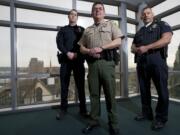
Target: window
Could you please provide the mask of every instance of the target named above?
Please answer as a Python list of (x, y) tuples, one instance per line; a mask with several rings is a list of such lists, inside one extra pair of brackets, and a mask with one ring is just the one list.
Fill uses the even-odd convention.
[(137, 18), (135, 16), (135, 12), (130, 10), (127, 10), (127, 17), (134, 19)]
[(0, 67), (10, 67), (11, 62), (10, 59), (10, 29), (5, 27), (0, 27), (0, 35), (3, 35), (3, 38), (0, 38), (0, 52), (1, 56), (0, 63)]
[(152, 8), (154, 13), (156, 14), (154, 15), (157, 15), (172, 8), (175, 7), (180, 4), (180, 1), (176, 0), (167, 0), (158, 5)]
[(30, 23), (43, 24), (48, 25), (63, 26), (67, 24), (68, 24), (68, 19), (67, 15), (64, 15), (52, 13), (37, 11), (32, 10), (20, 9), (18, 7), (17, 12), (17, 21), (20, 22)]
[[(175, 32), (174, 30), (173, 35), (171, 42), (168, 46), (168, 56), (167, 61), (169, 68), (173, 68), (174, 66), (175, 61), (176, 59), (176, 55), (178, 55), (177, 52), (178, 54), (178, 49), (180, 45), (180, 39), (179, 41), (180, 37), (180, 30), (176, 31)], [(178, 57), (177, 58), (178, 60)]]
[(92, 18), (90, 17), (85, 17), (79, 16), (78, 19), (78, 25), (83, 26), (85, 28), (89, 27), (90, 25), (94, 24), (94, 22)]
[(18, 105), (31, 104), (42, 102), (43, 103), (44, 102), (53, 101), (59, 98), (60, 86), (59, 77), (53, 77), (55, 83), (50, 86), (48, 83), (48, 78), (53, 74), (59, 74), (59, 65), (57, 61), (56, 54), (57, 54), (56, 41), (56, 36), (57, 32), (53, 32), (37, 30), (17, 29), (17, 38), (18, 42), (17, 47), (17, 57), (18, 73), (19, 77), (17, 83), (18, 81), (18, 88), (17, 92), (18, 98)]
[(132, 24), (128, 23), (127, 24), (127, 29), (128, 33), (133, 34), (137, 33), (136, 32), (136, 26)]
[(39, 65), (42, 62), (43, 67), (49, 67), (51, 63), (51, 66), (59, 66), (56, 56), (57, 52), (56, 39), (57, 32), (47, 31), (37, 30), (21, 29), (17, 29), (17, 43), (18, 41), (17, 50), (17, 59), (18, 67), (29, 67), (31, 61), (34, 62), (40, 62)]
[(11, 72), (10, 49), (10, 29), (5, 27), (0, 27), (0, 35), (3, 35), (3, 38), (0, 38), (0, 52), (1, 56), (0, 63), (0, 108), (3, 108), (10, 107), (11, 103), (11, 83), (10, 78)]
[(52, 6), (61, 7), (71, 9), (72, 7), (72, 0), (20, 0), (18, 1), (30, 2), (34, 3), (47, 5)]
[(106, 14), (118, 15), (118, 7), (117, 6), (105, 5), (104, 4), (105, 8)]
[(176, 30), (178, 31), (174, 31), (173, 37), (171, 43), (170, 45), (169, 43), (168, 50), (168, 57), (167, 61), (169, 68), (169, 74), (168, 87), (170, 95), (171, 98), (175, 98), (180, 99), (180, 84), (179, 86), (180, 82), (180, 78), (179, 80), (180, 76), (180, 39), (179, 41), (180, 35), (179, 37), (180, 33), (180, 30)]
[(77, 9), (79, 10), (91, 12), (91, 10), (93, 3), (91, 2), (79, 1), (77, 0)]
[(136, 68), (136, 64), (134, 62), (134, 54), (131, 53), (131, 47), (133, 40), (133, 38), (128, 38), (128, 84), (129, 94), (132, 94), (137, 93), (137, 86), (138, 82), (137, 81)]
[(178, 13), (175, 13), (169, 16), (165, 17), (160, 20), (165, 21), (170, 25), (172, 26), (179, 25), (180, 23), (180, 19), (176, 19), (176, 18), (180, 18), (180, 12), (176, 12)]
[(0, 20), (10, 20), (10, 8), (8, 6), (4, 6), (0, 5)]
[[(78, 1), (77, 2), (77, 9), (79, 10), (91, 12), (93, 3), (92, 2)], [(107, 14), (118, 15), (118, 7), (117, 6), (105, 5), (104, 5), (106, 13)]]

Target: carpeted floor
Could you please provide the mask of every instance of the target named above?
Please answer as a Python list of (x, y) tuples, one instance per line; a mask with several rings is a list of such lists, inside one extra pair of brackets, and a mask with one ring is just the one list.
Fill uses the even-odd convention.
[[(82, 135), (81, 130), (87, 125), (87, 120), (78, 115), (78, 106), (71, 106), (68, 111), (68, 115), (67, 115), (60, 121), (55, 120), (55, 116), (58, 110), (56, 109), (49, 109), (38, 111), (19, 113), (10, 114), (6, 115), (0, 115), (0, 135)], [(150, 129), (151, 121), (138, 122), (134, 120), (134, 117), (138, 111), (140, 111), (140, 97), (136, 97), (125, 100), (118, 101), (117, 109), (118, 113), (119, 121), (120, 135), (180, 135), (180, 103), (170, 102), (169, 115), (169, 120), (165, 128), (160, 131), (156, 132)], [(100, 119), (101, 127), (93, 131), (90, 135), (108, 135), (107, 116), (106, 110), (105, 103), (102, 103), (101, 108), (101, 115)], [(152, 101), (154, 110), (156, 102)]]

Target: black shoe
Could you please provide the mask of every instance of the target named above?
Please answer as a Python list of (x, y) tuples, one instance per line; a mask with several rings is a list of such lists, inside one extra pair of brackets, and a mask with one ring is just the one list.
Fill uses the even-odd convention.
[(56, 116), (56, 120), (60, 120), (61, 119), (66, 115), (67, 111), (65, 110), (60, 110), (60, 111)]
[(117, 128), (118, 129), (109, 128), (109, 135), (119, 135), (119, 129)]
[(92, 124), (94, 125), (89, 124), (84, 128), (82, 129), (82, 133), (87, 134), (91, 133), (93, 129), (94, 129), (100, 126), (99, 124)]
[(161, 129), (164, 128), (165, 124), (164, 122), (158, 121), (157, 120), (152, 122), (151, 129), (156, 131)]
[(134, 119), (137, 121), (141, 121), (148, 120), (152, 121), (153, 120), (153, 116), (146, 116), (142, 114), (138, 114)]

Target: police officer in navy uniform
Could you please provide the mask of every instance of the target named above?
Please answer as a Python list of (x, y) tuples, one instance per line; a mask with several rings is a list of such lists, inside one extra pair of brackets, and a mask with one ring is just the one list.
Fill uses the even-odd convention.
[(58, 58), (59, 62), (61, 65), (60, 70), (61, 90), (61, 103), (60, 112), (57, 114), (56, 119), (58, 120), (60, 119), (66, 114), (68, 105), (68, 90), (72, 69), (76, 86), (78, 91), (78, 95), (80, 103), (79, 105), (80, 109), (80, 113), (83, 117), (87, 115), (86, 105), (85, 92), (85, 75), (84, 60), (83, 56), (80, 52), (80, 48), (78, 44), (77, 43), (83, 34), (84, 28), (80, 26), (77, 26), (78, 13), (77, 10), (73, 9), (69, 12), (68, 17), (69, 21), (69, 25), (65, 26), (61, 28), (57, 35), (56, 41), (57, 43), (57, 47), (61, 53), (62, 54), (58, 54)]
[[(154, 19), (154, 15), (151, 8), (149, 7), (145, 7), (142, 12), (142, 16), (141, 17), (145, 25), (136, 33), (133, 42), (131, 49), (132, 52), (135, 53), (135, 61), (137, 64), (137, 69), (138, 79), (140, 87), (141, 98), (142, 108), (142, 113), (138, 114), (135, 118), (135, 120), (139, 121), (148, 120), (155, 120), (152, 122), (151, 129), (154, 130), (158, 130), (164, 127), (166, 122), (168, 121), (168, 113), (169, 95), (167, 86), (168, 74), (168, 69), (166, 61), (167, 55), (167, 47), (171, 40), (173, 34), (170, 26), (165, 22), (161, 21), (157, 21)], [(155, 112), (155, 118), (153, 117), (153, 113), (151, 105), (151, 94), (150, 89), (151, 83), (151, 79), (153, 81), (157, 91), (158, 96), (158, 100)]]

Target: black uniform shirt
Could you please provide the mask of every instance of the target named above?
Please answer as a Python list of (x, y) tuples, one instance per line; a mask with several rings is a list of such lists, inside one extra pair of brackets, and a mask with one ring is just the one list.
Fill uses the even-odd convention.
[[(135, 35), (133, 42), (136, 46), (137, 47), (144, 46), (142, 45), (147, 45), (153, 43), (157, 41), (161, 38), (164, 33), (169, 32), (173, 33), (169, 24), (163, 21), (154, 21), (153, 23), (146, 27), (147, 26), (142, 27)], [(166, 58), (167, 56), (167, 46), (159, 49), (155, 49), (158, 51), (158, 50), (160, 51), (163, 58)], [(137, 54), (135, 54), (135, 61), (136, 63)]]
[(138, 47), (138, 46), (147, 45), (157, 41), (158, 40), (163, 36), (161, 35), (167, 32), (171, 32), (172, 33), (171, 27), (166, 22), (162, 21), (154, 21), (150, 26), (146, 27), (145, 26), (140, 29), (135, 35), (133, 43)]
[(83, 27), (75, 25), (76, 26), (72, 26), (68, 25), (63, 27), (62, 27), (58, 33), (56, 38), (57, 46), (57, 47), (59, 50), (60, 51), (65, 54), (69, 51), (74, 52), (79, 52), (79, 45), (77, 43), (80, 39), (83, 33), (84, 29)]

